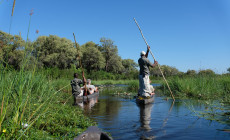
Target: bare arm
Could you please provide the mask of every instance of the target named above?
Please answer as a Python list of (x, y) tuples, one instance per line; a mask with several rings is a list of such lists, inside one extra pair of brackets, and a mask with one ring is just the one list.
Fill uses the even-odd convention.
[(154, 61), (154, 65), (153, 63), (152, 67), (156, 67), (154, 66), (158, 65), (158, 61)]
[(150, 49), (150, 46), (147, 46), (147, 49), (145, 57), (146, 57), (147, 59), (148, 55)]

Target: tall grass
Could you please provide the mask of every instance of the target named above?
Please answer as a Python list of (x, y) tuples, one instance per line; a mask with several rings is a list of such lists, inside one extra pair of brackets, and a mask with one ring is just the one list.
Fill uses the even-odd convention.
[[(68, 101), (72, 95), (70, 92), (63, 92), (66, 88), (70, 88), (69, 81), (67, 85), (63, 85), (63, 83), (53, 82), (56, 78), (54, 79), (49, 77), (48, 71), (41, 70), (37, 71), (36, 63), (32, 66), (32, 70), (28, 71), (28, 67), (31, 67), (30, 62), (31, 53), (28, 48), (29, 33), (31, 18), (33, 11), (31, 11), (30, 15), (29, 24), (26, 43), (24, 47), (24, 57), (20, 66), (20, 70), (16, 71), (10, 68), (7, 63), (0, 61), (0, 67), (1, 71), (0, 76), (0, 123), (0, 139), (51, 139), (55, 138), (62, 139), (68, 139), (72, 138), (76, 136), (83, 131), (90, 125), (96, 125), (89, 118), (84, 116), (82, 111), (78, 108), (71, 105), (72, 101)], [(14, 0), (12, 11), (12, 18), (13, 14), (16, 0)]]
[(80, 109), (76, 108), (71, 105), (72, 100), (67, 100), (72, 97), (71, 93), (65, 93), (60, 91), (63, 89), (68, 89), (70, 85), (65, 86), (60, 83), (47, 80), (46, 75), (39, 74), (34, 71), (18, 71), (9, 70), (0, 65), (2, 69), (0, 79), (0, 93), (1, 112), (0, 121), (0, 138), (9, 139), (16, 139), (20, 138), (25, 139), (34, 137), (40, 137), (39, 135), (43, 133), (46, 134), (46, 138), (55, 136), (69, 138), (76, 136), (90, 125), (95, 125), (89, 118), (85, 117)]
[[(226, 75), (218, 76), (214, 75), (210, 76), (198, 76), (200, 75), (192, 77), (187, 77), (181, 78), (177, 77), (169, 79), (169, 84), (172, 90), (173, 94), (177, 97), (188, 97), (202, 99), (217, 99), (221, 101), (230, 102), (230, 76)], [(161, 89), (166, 89), (166, 85), (164, 83), (161, 87)]]

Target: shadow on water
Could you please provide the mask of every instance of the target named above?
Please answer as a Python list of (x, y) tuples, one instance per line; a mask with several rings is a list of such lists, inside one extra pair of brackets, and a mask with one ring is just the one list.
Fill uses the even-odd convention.
[(181, 139), (191, 140), (196, 139), (229, 139), (230, 134), (222, 131), (218, 131), (218, 129), (224, 129), (222, 128), (230, 129), (229, 125), (224, 125), (214, 121), (210, 121), (196, 116), (196, 112), (189, 108), (192, 106), (194, 110), (203, 111), (206, 107), (203, 103), (199, 101), (185, 100), (177, 100), (175, 103), (171, 100), (166, 101), (163, 98), (156, 95), (154, 103), (147, 105), (143, 106), (137, 105), (134, 99), (125, 99), (118, 96), (113, 96), (109, 93), (117, 92), (115, 91), (120, 89), (113, 89), (111, 92), (107, 89), (103, 89), (104, 92), (100, 92), (99, 99), (87, 105), (84, 105), (84, 111), (86, 115), (87, 115), (98, 123), (98, 127), (105, 131), (110, 133), (114, 139), (124, 140), (129, 139), (135, 140), (144, 139), (162, 139), (166, 140)]

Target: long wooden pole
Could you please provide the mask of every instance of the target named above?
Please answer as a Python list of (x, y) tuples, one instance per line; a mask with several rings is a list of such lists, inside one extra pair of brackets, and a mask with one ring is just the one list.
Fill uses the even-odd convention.
[[(159, 64), (157, 64), (158, 67), (162, 75), (162, 76), (166, 83), (172, 97), (175, 102), (175, 99), (172, 92), (170, 87), (161, 69)], [(134, 20), (139, 29), (143, 39), (144, 39), (145, 42), (147, 46), (149, 46), (142, 32), (142, 31), (135, 18), (134, 19)], [(154, 60), (155, 62), (156, 60), (151, 50), (149, 49), (150, 52)]]
[[(85, 79), (84, 72), (81, 61), (79, 52), (78, 50), (79, 60), (80, 66), (82, 70), (82, 75), (83, 79)], [(85, 91), (84, 96), (87, 96), (87, 100), (88, 98), (87, 94), (86, 81), (84, 81), (84, 85)], [(78, 51), (76, 39), (75, 37), (75, 34), (73, 33), (74, 39), (75, 41), (75, 45)]]

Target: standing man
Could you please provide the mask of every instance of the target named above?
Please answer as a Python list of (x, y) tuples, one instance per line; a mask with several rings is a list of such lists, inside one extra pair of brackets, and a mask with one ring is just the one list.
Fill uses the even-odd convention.
[(154, 61), (154, 64), (151, 63), (147, 57), (148, 57), (148, 55), (150, 48), (151, 47), (147, 46), (147, 50), (146, 54), (143, 50), (140, 54), (141, 56), (141, 58), (139, 58), (138, 63), (140, 67), (139, 80), (139, 89), (138, 93), (140, 96), (144, 96), (147, 97), (151, 95), (150, 85), (149, 82), (149, 78), (150, 72), (149, 67), (154, 67), (159, 63), (156, 61)]
[(74, 78), (71, 82), (72, 92), (73, 97), (74, 95), (74, 105), (77, 105), (76, 99), (78, 95), (79, 97), (81, 93), (81, 89), (80, 84), (85, 84), (83, 82), (84, 81), (85, 83), (86, 81), (85, 77), (83, 77), (83, 81), (81, 79), (78, 79), (78, 74), (76, 73), (74, 73)]

